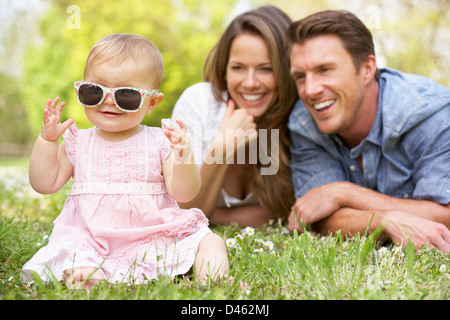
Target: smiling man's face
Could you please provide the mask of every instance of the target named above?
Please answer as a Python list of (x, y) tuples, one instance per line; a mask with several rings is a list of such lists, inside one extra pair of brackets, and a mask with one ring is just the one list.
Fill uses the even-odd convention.
[(292, 48), (290, 57), (291, 61), (291, 74), (296, 82), (298, 92), (300, 97), (314, 119), (320, 131), (326, 134), (334, 133), (344, 137), (351, 135), (364, 120), (364, 102), (366, 79), (363, 64), (357, 71), (351, 56), (347, 51), (339, 37), (332, 35), (321, 35), (308, 40), (301, 44), (295, 43)]

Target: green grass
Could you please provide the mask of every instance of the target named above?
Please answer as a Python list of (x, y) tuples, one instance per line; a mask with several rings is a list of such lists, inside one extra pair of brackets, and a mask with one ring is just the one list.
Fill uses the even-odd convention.
[(70, 289), (58, 282), (44, 284), (37, 278), (31, 285), (21, 282), (21, 268), (47, 240), (51, 232), (52, 222), (60, 212), (68, 191), (68, 187), (53, 195), (44, 196), (36, 194), (28, 185), (26, 170), (20, 166), (13, 169), (0, 168), (0, 238), (0, 299), (5, 300), (196, 300), (416, 300), (446, 300), (450, 298), (450, 266), (449, 255), (443, 255), (440, 251), (427, 249), (415, 250), (411, 245), (404, 249), (391, 244), (382, 245), (376, 241), (376, 232), (367, 237), (358, 235), (348, 240), (339, 235), (324, 237), (307, 233), (300, 234), (288, 232), (285, 226), (278, 222), (257, 229), (245, 229), (234, 226), (212, 226), (213, 230), (222, 236), (229, 246), (230, 274), (234, 280), (227, 284), (211, 282), (202, 286), (190, 276), (173, 279), (165, 278), (154, 280), (144, 285), (131, 285), (102, 283), (90, 291)]

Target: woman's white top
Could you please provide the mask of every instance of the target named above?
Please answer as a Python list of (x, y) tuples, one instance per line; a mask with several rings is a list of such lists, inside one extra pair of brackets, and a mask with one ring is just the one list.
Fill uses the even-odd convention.
[[(200, 168), (204, 161), (209, 150), (209, 147), (217, 133), (221, 121), (226, 111), (227, 106), (226, 102), (217, 101), (212, 93), (211, 84), (207, 82), (203, 82), (194, 85), (186, 89), (180, 97), (175, 106), (172, 115), (172, 120), (182, 120), (186, 126), (189, 134), (196, 163)], [(218, 201), (218, 207), (228, 207), (258, 204), (256, 197), (252, 194), (247, 195), (246, 199), (240, 199), (229, 196), (222, 188)], [(227, 101), (227, 93), (224, 91), (223, 99)]]

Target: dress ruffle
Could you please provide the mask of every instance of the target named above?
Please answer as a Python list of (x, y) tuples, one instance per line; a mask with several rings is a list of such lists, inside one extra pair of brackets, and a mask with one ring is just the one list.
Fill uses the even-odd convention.
[(72, 164), (72, 165), (76, 165), (74, 163), (77, 145), (78, 132), (78, 128), (77, 128), (75, 123), (73, 123), (66, 131), (63, 136), (65, 145), (65, 148), (66, 154), (69, 160)]

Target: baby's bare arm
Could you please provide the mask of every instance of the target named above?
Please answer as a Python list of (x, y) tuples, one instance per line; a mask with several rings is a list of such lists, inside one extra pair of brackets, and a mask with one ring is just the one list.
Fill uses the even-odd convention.
[(187, 134), (187, 130), (183, 122), (178, 120), (177, 122), (181, 127), (178, 129), (171, 127), (165, 130), (165, 134), (171, 142), (172, 151), (166, 160), (163, 165), (163, 172), (165, 179), (166, 187), (170, 195), (178, 202), (186, 202), (191, 200), (196, 196), (200, 189), (201, 180), (198, 168), (195, 163), (193, 154), (191, 150), (189, 135)]
[(58, 146), (58, 140), (64, 132), (74, 121), (70, 119), (60, 124), (62, 107), (64, 107), (64, 101), (58, 105), (60, 99), (56, 97), (53, 101), (49, 99), (46, 104), (44, 111), (44, 124), (42, 128), (41, 133), (37, 139), (30, 158), (29, 173), (30, 184), (37, 192), (45, 194), (53, 193), (61, 189), (71, 176), (73, 171), (73, 167), (66, 155), (64, 143)]

